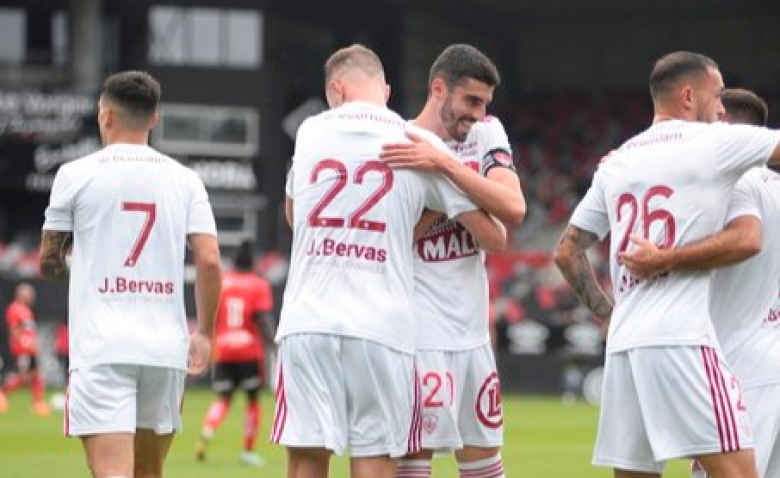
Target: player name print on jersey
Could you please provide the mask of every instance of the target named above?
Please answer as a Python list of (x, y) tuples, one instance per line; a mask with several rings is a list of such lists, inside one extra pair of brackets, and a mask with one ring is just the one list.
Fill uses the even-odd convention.
[(417, 254), (425, 262), (443, 262), (476, 255), (480, 252), (476, 241), (466, 229), (456, 221), (448, 219), (440, 219), (417, 241)]
[(145, 280), (136, 280), (123, 277), (115, 277), (113, 278), (105, 277), (102, 284), (98, 289), (98, 293), (103, 294), (140, 294), (163, 295), (172, 295), (174, 292), (174, 286), (173, 282), (167, 281)]
[(319, 243), (316, 239), (312, 241), (305, 253), (310, 256), (330, 256), (360, 259), (371, 262), (384, 263), (387, 259), (387, 252), (385, 249), (351, 243), (340, 242), (330, 238), (324, 238)]

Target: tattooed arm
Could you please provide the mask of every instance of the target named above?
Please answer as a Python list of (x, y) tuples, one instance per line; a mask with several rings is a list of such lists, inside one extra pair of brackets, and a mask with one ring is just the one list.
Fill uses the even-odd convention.
[(554, 260), (557, 266), (582, 303), (592, 311), (599, 318), (608, 321), (612, 313), (613, 304), (599, 283), (592, 266), (586, 254), (589, 247), (599, 240), (596, 234), (568, 225), (561, 238), (554, 253)]
[(71, 232), (65, 231), (60, 231), (44, 230), (42, 234), (39, 261), (39, 266), (41, 274), (47, 279), (55, 281), (66, 281), (69, 275), (69, 270), (65, 258), (67, 252), (70, 246), (71, 237)]

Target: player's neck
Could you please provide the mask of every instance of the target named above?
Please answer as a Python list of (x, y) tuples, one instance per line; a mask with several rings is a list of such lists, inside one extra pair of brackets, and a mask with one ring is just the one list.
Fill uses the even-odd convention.
[(659, 114), (655, 114), (653, 120), (653, 124), (657, 123), (680, 119), (676, 117), (671, 115)]
[(149, 135), (148, 131), (138, 131), (125, 130), (121, 131), (115, 131), (110, 134), (106, 134), (105, 141), (105, 145), (107, 146), (115, 144), (125, 144), (144, 145), (148, 145)]
[(690, 110), (686, 110), (685, 108), (669, 105), (656, 105), (656, 108), (654, 112), (653, 123), (654, 124), (662, 122), (677, 120), (684, 121), (695, 121), (695, 118)]
[(444, 141), (447, 141), (451, 139), (446, 130), (439, 120), (439, 114), (431, 108), (426, 103), (426, 105), (417, 117), (412, 122), (414, 125), (430, 131), (435, 134)]

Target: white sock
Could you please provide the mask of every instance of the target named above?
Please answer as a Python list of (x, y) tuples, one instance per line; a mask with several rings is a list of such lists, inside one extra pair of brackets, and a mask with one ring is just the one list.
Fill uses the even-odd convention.
[(431, 460), (399, 460), (396, 467), (395, 478), (430, 478), (431, 474)]
[(459, 474), (461, 478), (505, 478), (505, 473), (500, 453), (495, 456), (481, 460), (470, 462), (459, 462), (458, 464)]

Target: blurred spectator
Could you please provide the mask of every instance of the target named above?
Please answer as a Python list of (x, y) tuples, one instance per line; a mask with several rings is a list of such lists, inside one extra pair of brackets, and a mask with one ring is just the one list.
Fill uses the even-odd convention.
[(6, 319), (9, 332), (9, 340), (10, 350), (16, 365), (16, 373), (10, 375), (3, 385), (0, 394), (0, 413), (5, 413), (8, 409), (7, 394), (12, 392), (28, 382), (32, 392), (33, 410), (37, 415), (46, 416), (51, 412), (44, 399), (45, 385), (39, 369), (38, 340), (35, 318), (32, 308), (35, 301), (35, 289), (28, 283), (22, 282), (16, 288), (13, 302), (6, 308)]

